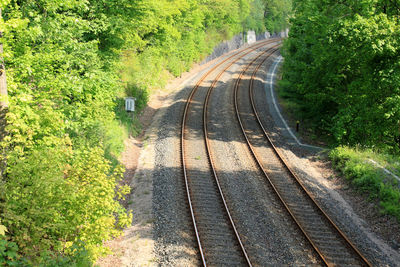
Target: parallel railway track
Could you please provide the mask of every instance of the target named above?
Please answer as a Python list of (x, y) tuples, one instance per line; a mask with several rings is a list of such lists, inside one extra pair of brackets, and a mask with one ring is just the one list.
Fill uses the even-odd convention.
[[(235, 110), (239, 124), (251, 152), (260, 169), (275, 192), (285, 208), (306, 238), (324, 263), (328, 266), (372, 266), (369, 262), (351, 242), (347, 236), (342, 232), (323, 210), (304, 186), (296, 174), (293, 172), (280, 152), (273, 143), (260, 119), (259, 114), (254, 101), (254, 80), (259, 69), (263, 64), (275, 51), (266, 51), (261, 53), (249, 64), (244, 68), (236, 82), (234, 96)], [(255, 63), (262, 55), (266, 55), (255, 68), (251, 75), (248, 88), (248, 93), (245, 89), (240, 90), (244, 75)], [(239, 94), (241, 101), (239, 104)]]
[[(181, 154), (182, 166), (188, 202), (201, 260), (203, 266), (223, 266), (243, 265), (252, 266), (251, 262), (237, 230), (230, 212), (222, 189), (219, 182), (208, 137), (208, 131), (207, 127), (209, 98), (213, 89), (223, 74), (236, 62), (253, 51), (277, 40), (261, 43), (238, 52), (231, 55), (208, 71), (198, 82), (188, 97), (182, 118), (181, 139)], [(372, 266), (369, 262), (351, 242), (322, 209), (303, 185), (297, 175), (293, 172), (280, 152), (273, 143), (260, 119), (254, 99), (254, 80), (259, 69), (268, 58), (277, 51), (278, 44), (258, 54), (242, 71), (234, 86), (234, 102), (236, 115), (242, 131), (251, 152), (261, 171), (273, 189), (288, 213), (319, 256), (322, 262), (329, 266)], [(249, 80), (248, 91), (240, 90), (244, 75), (252, 66), (254, 69)], [(221, 67), (221, 69), (212, 80), (211, 85), (200, 87), (207, 77)], [(194, 157), (193, 146), (202, 147), (198, 160)], [(207, 170), (196, 168), (197, 162), (202, 157)], [(194, 141), (199, 134), (203, 139), (201, 144)]]
[[(187, 197), (194, 229), (203, 266), (228, 265), (245, 265), (252, 266), (250, 261), (231, 216), (215, 170), (209, 145), (206, 122), (207, 120), (207, 106), (210, 93), (223, 73), (236, 62), (253, 51), (266, 45), (277, 41), (273, 40), (271, 41), (266, 41), (233, 54), (209, 70), (198, 82), (190, 94), (186, 103), (182, 119), (181, 138), (181, 157)], [(196, 169), (196, 159), (187, 146), (187, 142), (201, 132), (204, 138), (202, 157), (208, 160), (208, 171), (200, 171)], [(204, 80), (213, 72), (225, 63), (227, 63), (214, 79), (210, 87), (206, 90), (200, 87)], [(197, 129), (198, 121), (202, 121), (202, 129)], [(199, 112), (201, 106), (197, 103), (204, 103), (203, 112)], [(188, 129), (188, 126), (198, 131)]]

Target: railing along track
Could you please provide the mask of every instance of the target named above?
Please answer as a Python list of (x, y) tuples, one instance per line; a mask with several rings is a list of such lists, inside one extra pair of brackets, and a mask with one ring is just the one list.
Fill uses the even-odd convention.
[[(203, 246), (204, 239), (209, 238), (200, 234), (199, 227), (205, 227), (198, 224), (197, 220), (201, 221), (202, 216), (198, 215), (201, 209), (199, 208), (197, 212), (193, 201), (196, 192), (191, 192), (194, 190), (190, 186), (190, 184), (194, 185), (194, 179), (190, 180), (187, 167), (185, 145), (185, 135), (186, 123), (188, 119), (188, 112), (194, 96), (203, 81), (214, 71), (219, 67), (230, 60), (233, 59), (217, 76), (208, 90), (205, 102), (203, 108), (203, 119), (202, 123), (203, 125), (204, 139), (207, 155), (219, 196), (224, 208), (225, 217), (228, 217), (229, 223), (227, 223), (231, 228), (238, 244), (240, 248), (240, 252), (245, 260), (244, 261), (248, 266), (252, 266), (250, 260), (242, 243), (231, 216), (224, 196), (217, 177), (210, 153), (206, 122), (207, 118), (207, 106), (210, 93), (223, 73), (236, 62), (248, 54), (265, 45), (275, 42), (277, 40), (268, 40), (242, 50), (228, 57), (205, 73), (197, 83), (191, 92), (186, 103), (182, 118), (181, 139), (181, 156), (183, 173), (185, 181), (186, 192), (193, 225), (202, 262), (203, 266), (207, 266), (207, 247)], [(196, 205), (201, 208), (201, 203)], [(207, 231), (203, 231), (204, 234)]]
[[(261, 53), (250, 63), (243, 69), (236, 82), (234, 96), (235, 110), (240, 127), (251, 152), (259, 167), (285, 208), (306, 238), (324, 263), (328, 266), (372, 266), (369, 262), (351, 242), (348, 238), (322, 209), (302, 183), (298, 177), (291, 169), (284, 158), (274, 144), (262, 123), (258, 114), (255, 103), (253, 90), (255, 77), (259, 69), (264, 63), (275, 51), (269, 53), (266, 51)], [(249, 85), (249, 96), (253, 113), (258, 125), (258, 129), (262, 131), (262, 134), (265, 138), (270, 149), (268, 155), (269, 163), (263, 160), (267, 155), (260, 155), (256, 152), (257, 148), (253, 144), (261, 145), (256, 141), (255, 136), (261, 136), (257, 134), (250, 135), (251, 130), (249, 126), (246, 131), (239, 111), (238, 98), (238, 91), (244, 74), (256, 60), (265, 54), (267, 54), (263, 60), (257, 65), (252, 74)], [(274, 174), (263, 165), (280, 162), (280, 168), (279, 175)], [(266, 145), (264, 141), (262, 145)], [(275, 159), (271, 158), (275, 155)]]

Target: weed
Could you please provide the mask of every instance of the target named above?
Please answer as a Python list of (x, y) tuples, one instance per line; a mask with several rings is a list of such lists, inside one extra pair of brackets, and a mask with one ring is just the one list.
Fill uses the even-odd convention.
[(370, 200), (376, 199), (379, 200), (382, 214), (388, 214), (396, 217), (400, 222), (400, 190), (396, 183), (389, 182), (384, 179), (385, 175), (382, 169), (370, 162), (370, 158), (386, 168), (390, 168), (398, 171), (398, 160), (394, 162), (394, 157), (381, 153), (374, 152), (370, 150), (363, 150), (358, 148), (339, 147), (331, 151), (330, 156), (331, 159), (335, 168), (344, 174), (345, 178), (358, 190), (367, 194)]

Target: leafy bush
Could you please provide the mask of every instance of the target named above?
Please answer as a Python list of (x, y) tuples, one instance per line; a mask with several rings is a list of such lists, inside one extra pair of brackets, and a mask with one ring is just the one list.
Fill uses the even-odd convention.
[[(14, 165), (8, 176), (8, 181), (5, 187), (5, 202), (1, 206), (3, 213), (3, 222), (13, 235), (11, 239), (19, 244), (20, 250), (23, 254), (31, 257), (40, 254), (45, 251), (53, 250), (57, 252), (68, 251), (69, 247), (78, 242), (82, 241), (93, 258), (105, 251), (101, 247), (102, 241), (120, 234), (119, 229), (129, 224), (130, 218), (119, 204), (117, 195), (128, 193), (126, 188), (115, 189), (122, 176), (122, 171), (119, 167), (112, 173), (109, 164), (105, 161), (101, 149), (87, 148), (81, 151), (73, 151), (69, 146), (60, 146), (52, 149), (45, 147), (39, 148), (26, 155), (24, 159), (9, 159), (9, 164)], [(114, 229), (115, 224), (118, 228)]]
[(400, 221), (400, 192), (398, 184), (395, 180), (391, 181), (390, 179), (384, 180), (385, 175), (381, 169), (368, 162), (368, 158), (366, 154), (372, 154), (368, 150), (367, 152), (357, 149), (353, 149), (346, 147), (339, 147), (331, 151), (330, 156), (331, 159), (335, 168), (344, 174), (345, 178), (348, 179), (353, 186), (362, 192), (366, 193), (371, 199), (377, 199), (379, 202), (381, 207), (382, 213), (393, 215)]
[(14, 242), (10, 242), (4, 239), (4, 236), (0, 235), (0, 265), (3, 266), (16, 266), (20, 265), (21, 261), (20, 261), (18, 253), (18, 247), (16, 243)]
[(36, 262), (32, 262), (27, 258), (22, 257), (18, 252), (18, 247), (16, 243), (8, 241), (5, 239), (0, 237), (0, 266), (31, 266), (33, 265), (41, 267), (55, 266), (60, 267), (89, 267), (93, 265), (88, 254), (84, 247), (82, 246), (73, 245), (73, 254), (71, 255), (55, 254), (48, 251), (41, 253), (39, 257)]
[(1, 21), (7, 70), (9, 101), (9, 111), (7, 115), (7, 135), (1, 143), (3, 161), (7, 162), (6, 174), (0, 179), (0, 220), (7, 229), (7, 241), (18, 245), (18, 253), (34, 264), (67, 265), (94, 259), (105, 251), (102, 245), (104, 241), (120, 234), (121, 228), (129, 224), (131, 217), (117, 200), (129, 191), (124, 187), (118, 187), (122, 174), (122, 167), (115, 161), (123, 147), (124, 132), (114, 113), (117, 97), (124, 89), (118, 70), (119, 54), (124, 45), (123, 38), (128, 32), (129, 10), (128, 2), (78, 1), (17, 1), (11, 0), (0, 3), (4, 21)]

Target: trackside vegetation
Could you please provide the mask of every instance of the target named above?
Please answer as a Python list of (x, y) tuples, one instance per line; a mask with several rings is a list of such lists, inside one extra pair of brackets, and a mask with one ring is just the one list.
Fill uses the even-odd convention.
[[(367, 194), (370, 200), (378, 200), (382, 214), (388, 214), (394, 216), (400, 221), (400, 190), (399, 181), (390, 174), (384, 172), (382, 167), (386, 168), (396, 175), (399, 171), (398, 159), (393, 159), (393, 156), (380, 153), (376, 153), (371, 150), (345, 147), (339, 147), (332, 150), (329, 155), (335, 168), (342, 173), (351, 184), (360, 191)], [(378, 165), (374, 163), (377, 158), (379, 162)]]
[(383, 213), (394, 215), (400, 220), (400, 212), (399, 187), (387, 179), (381, 168), (373, 164), (368, 158), (390, 169), (395, 173), (399, 162), (400, 144), (400, 40), (399, 7), (397, 1), (371, 0), (354, 1), (308, 0), (296, 1), (292, 2), (294, 15), (291, 19), (291, 28), (288, 40), (284, 44), (283, 54), (285, 58), (282, 81), (280, 85), (281, 95), (296, 115), (296, 120), (305, 121), (317, 135), (323, 136), (334, 149), (330, 155), (335, 167), (340, 170), (355, 187), (369, 195), (373, 199), (379, 200)]
[(8, 108), (6, 116), (6, 133), (0, 143), (1, 161), (6, 167), (0, 179), (0, 266), (89, 266), (101, 255), (108, 252), (102, 243), (121, 234), (121, 230), (131, 224), (132, 214), (119, 203), (129, 192), (129, 187), (123, 185), (122, 180), (124, 170), (118, 161), (126, 137), (139, 131), (140, 126), (123, 112), (123, 97), (136, 96), (139, 111), (145, 106), (152, 89), (163, 87), (167, 80), (189, 69), (192, 63), (203, 59), (218, 42), (248, 29), (277, 31), (287, 26), (290, 5), (291, 1), (265, 0), (34, 0), (27, 1), (10, 0), (0, 0), (1, 17), (0, 24), (7, 77), (8, 99)]

